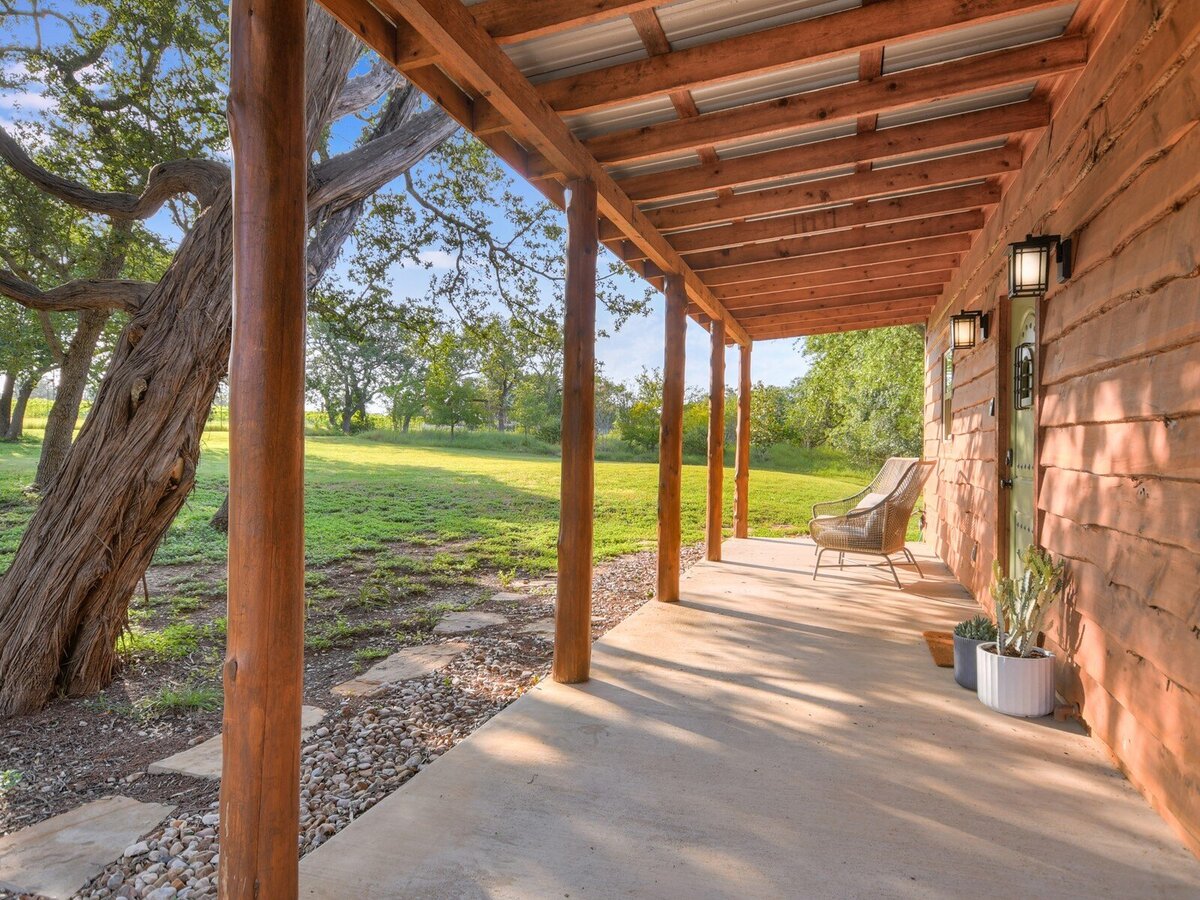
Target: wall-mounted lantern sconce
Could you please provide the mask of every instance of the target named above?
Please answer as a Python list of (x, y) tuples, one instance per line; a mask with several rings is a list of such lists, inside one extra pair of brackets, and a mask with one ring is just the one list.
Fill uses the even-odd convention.
[(1039, 297), (1045, 294), (1049, 287), (1051, 246), (1055, 248), (1058, 282), (1062, 283), (1071, 277), (1071, 240), (1055, 235), (1038, 236), (1028, 235), (1026, 240), (1009, 244), (1009, 298)]
[(989, 327), (989, 315), (976, 311), (965, 311), (951, 316), (951, 334), (952, 346), (954, 350), (966, 350), (973, 349), (977, 343), (987, 339)]

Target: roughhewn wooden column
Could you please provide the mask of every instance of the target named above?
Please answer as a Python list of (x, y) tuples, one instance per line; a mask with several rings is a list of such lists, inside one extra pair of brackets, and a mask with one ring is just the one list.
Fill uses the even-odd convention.
[(230, 376), (230, 458), (227, 652), (224, 673), (223, 767), (220, 804), (221, 836), (219, 886), (224, 900), (298, 896), (300, 715), (303, 675), (304, 570), (303, 477), (304, 430), (306, 158), (304, 72), (306, 3), (302, 0), (233, 0), (231, 15), (231, 77), (229, 111), (234, 163), (233, 226), (234, 318)]
[(594, 496), (594, 403), (596, 274), (598, 230), (596, 191), (593, 181), (575, 180), (566, 185), (568, 236), (565, 299), (563, 393), (562, 410), (560, 516), (555, 642), (552, 673), (554, 680), (571, 684), (588, 680), (591, 650), (591, 608)]
[(734, 505), (734, 538), (746, 538), (748, 534), (748, 493), (750, 449), (751, 377), (751, 344), (745, 344), (740, 347), (739, 385), (738, 394), (735, 464)]
[(680, 577), (682, 433), (687, 298), (684, 279), (677, 275), (667, 275), (666, 280), (665, 351), (660, 435), (659, 474), (657, 600), (669, 602), (678, 601)]
[(724, 436), (725, 380), (725, 326), (722, 320), (714, 320), (711, 324), (709, 421), (707, 454), (706, 553), (706, 558), (711, 561), (719, 561), (721, 557), (723, 518), (723, 479), (725, 443)]

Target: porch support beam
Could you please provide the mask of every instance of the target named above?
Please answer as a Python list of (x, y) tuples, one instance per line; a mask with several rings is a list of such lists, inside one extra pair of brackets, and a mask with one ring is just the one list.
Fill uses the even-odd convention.
[(868, 319), (862, 318), (835, 323), (785, 326), (781, 327), (750, 330), (754, 340), (789, 339), (803, 336), (863, 330), (881, 327), (888, 327), (911, 324), (925, 324), (928, 320), (929, 312), (897, 316), (892, 315)]
[(296, 897), (298, 890), (300, 720), (303, 679), (304, 576), (304, 504), (305, 242), (307, 162), (304, 108), (305, 0), (233, 0), (231, 11), (231, 76), (229, 111), (234, 163), (233, 224), (234, 315), (230, 375), (230, 459), (227, 651), (224, 669), (223, 766), (220, 797), (221, 843), (218, 886), (227, 900), (252, 900), (268, 889), (272, 897)]
[(683, 279), (673, 274), (666, 277), (665, 294), (666, 298), (663, 385), (660, 431), (658, 519), (657, 599), (664, 602), (678, 602), (680, 595), (681, 504), (682, 437), (687, 296)]
[(591, 609), (594, 507), (594, 404), (597, 232), (596, 186), (588, 180), (575, 180), (567, 184), (567, 264), (566, 268), (561, 458), (560, 519), (555, 637), (552, 673), (554, 680), (565, 683), (588, 681), (591, 650)]
[(720, 561), (721, 555), (723, 522), (724, 428), (725, 386), (725, 361), (726, 339), (723, 323), (714, 321), (711, 328), (709, 413), (707, 453), (706, 553), (706, 558), (711, 561)]
[(734, 538), (748, 538), (748, 499), (751, 423), (751, 359), (752, 343), (740, 347), (735, 464), (734, 507)]

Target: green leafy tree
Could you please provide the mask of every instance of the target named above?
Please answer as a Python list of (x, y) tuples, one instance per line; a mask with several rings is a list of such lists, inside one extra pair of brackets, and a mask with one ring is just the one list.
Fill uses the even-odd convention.
[(623, 441), (637, 448), (656, 451), (659, 443), (660, 420), (663, 385), (661, 370), (642, 370), (637, 377), (632, 392), (632, 402), (617, 414), (617, 428)]
[(449, 426), (452, 437), (459, 426), (473, 428), (485, 423), (488, 417), (485, 395), (474, 370), (475, 363), (469, 346), (455, 333), (447, 332), (433, 345), (425, 382), (425, 395), (428, 413), (427, 419), (431, 424)]

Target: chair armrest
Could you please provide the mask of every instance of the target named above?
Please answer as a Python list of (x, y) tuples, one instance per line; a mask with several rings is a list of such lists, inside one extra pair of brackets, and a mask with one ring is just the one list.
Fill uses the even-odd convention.
[(868, 489), (865, 488), (853, 496), (837, 500), (820, 502), (813, 505), (812, 510), (812, 519), (824, 516), (837, 516), (842, 515), (852, 510), (863, 497), (868, 493)]

